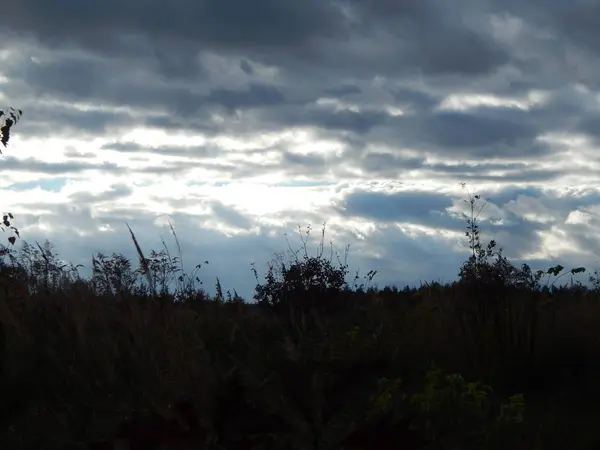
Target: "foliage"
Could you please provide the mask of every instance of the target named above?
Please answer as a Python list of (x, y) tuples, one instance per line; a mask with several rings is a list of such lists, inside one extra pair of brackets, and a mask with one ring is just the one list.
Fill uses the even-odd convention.
[(336, 266), (333, 261), (333, 245), (329, 260), (324, 257), (324, 244), (325, 228), (324, 224), (321, 234), (321, 239), (316, 256), (309, 256), (308, 249), (308, 241), (311, 229), (309, 225), (302, 238), (302, 249), (294, 251), (290, 246), (291, 262), (287, 263), (283, 261), (283, 255), (279, 255), (269, 265), (264, 284), (260, 283), (257, 271), (253, 265), (253, 269), (257, 282), (254, 298), (259, 305), (274, 307), (290, 306), (291, 304), (318, 308), (324, 306), (321, 302), (334, 300), (339, 293), (348, 288), (345, 278), (348, 273), (348, 264), (337, 255), (338, 265)]
[[(0, 110), (0, 142), (6, 149), (10, 138), (10, 130), (20, 119), (23, 113), (21, 109), (17, 110), (11, 107), (6, 111)], [(14, 235), (8, 236), (8, 242), (12, 245), (14, 245), (18, 236), (19, 238), (19, 232), (17, 228), (10, 223), (14, 218), (10, 211), (2, 215), (2, 224), (0, 224), (0, 228), (4, 232), (7, 230), (11, 230)], [(1, 149), (0, 154), (2, 154)]]
[(257, 270), (256, 303), (249, 303), (216, 280), (216, 294), (211, 297), (201, 287), (199, 265), (188, 275), (174, 227), (170, 226), (179, 254), (173, 257), (163, 240), (164, 250), (145, 253), (129, 227), (139, 264), (134, 264), (119, 253), (92, 255), (93, 276), (89, 280), (79, 276), (78, 267), (61, 260), (49, 242), (1, 250), (0, 273), (0, 442), (1, 448), (44, 449), (85, 448), (120, 448), (293, 449), (421, 449), (588, 448), (600, 436), (593, 422), (600, 393), (595, 387), (600, 368), (598, 290), (572, 282), (558, 287), (557, 282), (565, 273), (576, 277), (584, 268), (553, 267), (535, 273), (527, 267), (516, 268), (492, 245), (482, 246), (474, 200), (467, 225), (471, 252), (457, 283), (426, 283), (418, 288), (375, 287), (370, 284), (376, 272), (367, 272), (364, 284), (348, 286), (346, 255), (324, 257), (324, 227), (315, 257), (308, 254), (310, 227), (303, 235), (300, 251), (289, 250), (289, 263), (281, 256), (270, 264), (264, 283), (260, 283)]
[[(2, 125), (0, 128), (0, 143), (6, 148), (8, 144), (10, 137), (10, 131), (13, 126), (19, 121), (23, 113), (22, 109), (17, 110), (11, 107), (6, 111), (0, 110), (0, 122)], [(2, 153), (0, 150), (0, 154)]]
[(514, 431), (513, 425), (523, 422), (525, 409), (524, 396), (520, 394), (511, 396), (506, 403), (493, 402), (491, 387), (479, 382), (468, 382), (459, 374), (446, 374), (440, 369), (433, 368), (426, 373), (424, 386), (417, 392), (411, 394), (404, 391), (401, 380), (383, 378), (379, 380), (378, 388), (373, 398), (373, 408), (370, 414), (393, 414), (396, 421), (409, 419), (413, 427), (427, 442), (434, 443), (444, 448), (459, 446), (464, 449), (487, 448), (504, 448), (500, 443), (510, 433)]

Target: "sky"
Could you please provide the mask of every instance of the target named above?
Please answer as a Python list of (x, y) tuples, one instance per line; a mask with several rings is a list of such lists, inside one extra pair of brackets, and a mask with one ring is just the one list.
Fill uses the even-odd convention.
[[(169, 219), (178, 233), (187, 267), (209, 260), (198, 274), (210, 291), (218, 275), (224, 288), (251, 297), (255, 283), (250, 263), (263, 275), (275, 253), (302, 246), (298, 229), (311, 225), (315, 239), (326, 221), (326, 239), (342, 254), (348, 244), (350, 270), (378, 270), (375, 280), (380, 286), (456, 280), (461, 263), (469, 256), (465, 235), (466, 194), (460, 183), (489, 201), (479, 216), (483, 240), (495, 239), (509, 259), (541, 270), (556, 265), (599, 267), (600, 157), (600, 3), (591, 1), (435, 0), (177, 0), (167, 3), (148, 0), (89, 2), (78, 0), (24, 0), (3, 4), (0, 16), (0, 105), (24, 110), (0, 159), (1, 210), (11, 212), (25, 242), (49, 240), (63, 259), (89, 267), (92, 253), (136, 255), (125, 224), (129, 223), (144, 250), (161, 250), (161, 236), (175, 250), (168, 226)], [(310, 241), (309, 253), (316, 252), (316, 241)]]

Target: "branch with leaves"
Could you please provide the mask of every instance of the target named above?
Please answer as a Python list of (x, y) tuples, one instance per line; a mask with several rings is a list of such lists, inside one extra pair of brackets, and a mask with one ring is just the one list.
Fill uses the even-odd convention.
[[(4, 123), (0, 128), (0, 143), (6, 148), (8, 144), (10, 137), (10, 133), (11, 127), (15, 125), (20, 119), (23, 113), (21, 109), (17, 110), (11, 107), (6, 111), (0, 110), (0, 124)], [(0, 149), (0, 154), (2, 153)]]
[[(19, 121), (23, 114), (22, 110), (9, 107), (8, 111), (0, 110), (0, 142), (6, 149), (10, 138), (10, 129)], [(11, 230), (16, 236), (10, 236), (7, 241), (13, 246), (18, 236), (19, 238), (19, 232), (17, 228), (12, 225), (10, 221), (14, 216), (10, 213), (6, 213), (2, 215), (2, 223), (0, 224), (0, 228), (2, 231)], [(0, 154), (2, 154), (1, 150)]]

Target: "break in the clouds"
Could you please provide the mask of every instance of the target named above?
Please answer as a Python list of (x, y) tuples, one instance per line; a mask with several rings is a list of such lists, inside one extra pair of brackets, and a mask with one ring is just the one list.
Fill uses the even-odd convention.
[(378, 271), (378, 284), (412, 284), (432, 279), (453, 280), (466, 256), (463, 181), (490, 200), (480, 215), (483, 237), (496, 239), (510, 259), (544, 269), (553, 264), (595, 266), (600, 249), (597, 230), (600, 211), (598, 144), (600, 140), (600, 8), (592, 2), (507, 1), (377, 0), (179, 0), (168, 3), (134, 0), (97, 3), (77, 0), (24, 0), (3, 5), (0, 21), (0, 102), (25, 111), (0, 162), (3, 209), (12, 211), (25, 241), (50, 239), (64, 259), (88, 265), (92, 252), (135, 254), (124, 223), (129, 222), (144, 247), (160, 250), (160, 236), (168, 240), (168, 218), (175, 224), (189, 268), (208, 259), (200, 274), (209, 289), (218, 275), (224, 285), (250, 297), (254, 283), (249, 263), (263, 269), (274, 254), (291, 246), (301, 245), (296, 226), (312, 224), (317, 239), (320, 225), (327, 221), (327, 235), (341, 252), (350, 243), (350, 268)]

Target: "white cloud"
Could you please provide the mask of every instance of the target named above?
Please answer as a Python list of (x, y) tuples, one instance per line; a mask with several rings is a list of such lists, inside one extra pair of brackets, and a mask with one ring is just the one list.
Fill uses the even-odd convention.
[[(378, 270), (378, 282), (404, 284), (439, 278), (454, 279), (466, 251), (462, 240), (466, 224), (460, 213), (468, 212), (461, 180), (490, 200), (480, 215), (483, 238), (495, 238), (516, 261), (543, 260), (586, 265), (600, 250), (597, 234), (599, 207), (600, 80), (593, 15), (578, 3), (550, 6), (540, 2), (468, 2), (450, 11), (434, 0), (412, 3), (352, 0), (343, 4), (307, 0), (300, 8), (294, 3), (263, 2), (257, 22), (239, 21), (231, 11), (247, 9), (247, 2), (227, 0), (215, 6), (205, 24), (193, 1), (164, 19), (135, 0), (127, 11), (106, 5), (75, 18), (59, 14), (61, 0), (26, 0), (0, 17), (0, 102), (25, 110), (22, 121), (14, 127), (8, 150), (0, 157), (2, 208), (11, 211), (25, 241), (49, 239), (66, 260), (87, 261), (93, 251), (134, 253), (123, 222), (130, 222), (143, 245), (160, 249), (168, 217), (176, 224), (188, 260), (211, 262), (203, 271), (209, 288), (215, 276), (249, 297), (255, 283), (247, 265), (255, 260), (261, 268), (276, 251), (286, 251), (285, 233), (293, 235), (298, 224), (312, 224), (317, 244), (319, 224), (327, 220), (328, 233), (340, 250), (350, 243), (353, 268)], [(564, 17), (585, 18), (575, 28)]]

